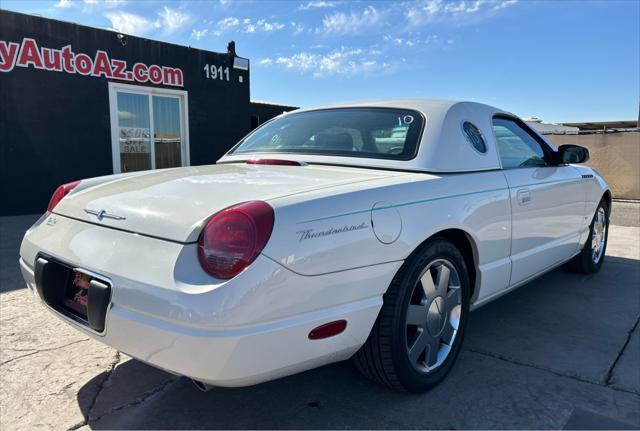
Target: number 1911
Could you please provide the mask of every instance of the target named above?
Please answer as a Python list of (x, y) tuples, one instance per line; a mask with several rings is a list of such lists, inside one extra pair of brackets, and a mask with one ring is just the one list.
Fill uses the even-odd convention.
[(216, 79), (230, 81), (229, 70), (228, 66), (223, 69), (223, 66), (219, 66), (206, 64), (204, 67), (205, 76), (209, 79)]

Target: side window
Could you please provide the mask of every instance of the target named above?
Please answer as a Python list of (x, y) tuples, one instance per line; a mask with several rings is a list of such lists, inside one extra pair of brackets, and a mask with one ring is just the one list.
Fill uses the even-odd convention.
[(468, 142), (479, 152), (483, 154), (487, 152), (487, 147), (481, 132), (475, 125), (467, 121), (465, 121), (462, 126), (463, 131)]
[(493, 118), (493, 130), (496, 138), (497, 148), (501, 158), (503, 168), (531, 167), (542, 166), (549, 166), (545, 159), (545, 154), (539, 142), (512, 120), (501, 118)]

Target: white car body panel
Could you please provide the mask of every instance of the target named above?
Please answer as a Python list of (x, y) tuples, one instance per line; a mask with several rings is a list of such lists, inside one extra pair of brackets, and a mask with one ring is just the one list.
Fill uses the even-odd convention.
[[(56, 213), (83, 221), (96, 222), (95, 216), (84, 211), (105, 208), (109, 208), (109, 212), (126, 218), (126, 228), (121, 220), (105, 218), (100, 221), (102, 225), (181, 242), (194, 242), (197, 238), (202, 222), (218, 211), (240, 202), (258, 199), (268, 200), (275, 197), (388, 176), (394, 176), (393, 172), (375, 170), (349, 169), (326, 166), (313, 166), (303, 171), (291, 169), (285, 166), (273, 166), (266, 170), (256, 166), (242, 164), (238, 165), (225, 165), (197, 166), (144, 172), (132, 177), (119, 178), (71, 193), (56, 208)], [(215, 189), (215, 197), (210, 193)]]
[(512, 217), (512, 242), (511, 251), (512, 269), (511, 284), (517, 283), (567, 257), (577, 253), (580, 234), (589, 227), (585, 217), (585, 194), (581, 174), (570, 166), (560, 167), (527, 168), (504, 170), (510, 188)]
[[(384, 293), (406, 259), (428, 238), (453, 232), (466, 240), (470, 247), (469, 265), (476, 277), (471, 304), (476, 308), (573, 257), (584, 246), (595, 209), (609, 188), (604, 180), (589, 167), (568, 165), (550, 167), (502, 170), (491, 126), (491, 117), (504, 111), (472, 102), (398, 100), (333, 106), (397, 107), (419, 111), (427, 121), (415, 159), (405, 161), (294, 154), (225, 155), (217, 165), (118, 175), (85, 180), (27, 232), (20, 248), (20, 263), (27, 285), (35, 292), (35, 262), (40, 255), (99, 275), (113, 286), (104, 332), (98, 333), (52, 310), (56, 315), (95, 338), (152, 365), (214, 385), (243, 387), (350, 357), (364, 344), (382, 306)], [(208, 218), (225, 207), (255, 199), (266, 201), (274, 210), (275, 220), (271, 237), (259, 257), (240, 274), (229, 280), (214, 279), (201, 268), (197, 255), (197, 239)], [(461, 123), (467, 119), (480, 128), (488, 145), (485, 155), (474, 150), (461, 133)], [(343, 318), (348, 323), (345, 331), (328, 339), (310, 340), (307, 335), (314, 327)], [(305, 161), (305, 166), (246, 165), (245, 160), (258, 157)], [(98, 218), (86, 210), (107, 210), (125, 219)]]

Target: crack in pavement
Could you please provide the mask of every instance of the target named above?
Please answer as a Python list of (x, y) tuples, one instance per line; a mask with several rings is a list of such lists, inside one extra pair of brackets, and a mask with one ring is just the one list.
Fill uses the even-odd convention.
[[(7, 360), (0, 363), (0, 366), (2, 366), (12, 362), (16, 360), (31, 356), (39, 353), (48, 352), (65, 348), (69, 346), (83, 342), (90, 341), (88, 337), (87, 339), (78, 340), (59, 346), (49, 348), (41, 349), (33, 349), (28, 353), (21, 355), (15, 357)], [(4, 350), (23, 351), (27, 350), (8, 349)]]
[(114, 407), (105, 412), (99, 416), (95, 417), (89, 417), (88, 422), (92, 422), (94, 423), (107, 416), (115, 412), (129, 408), (143, 403), (148, 400), (155, 395), (163, 391), (172, 384), (179, 380), (181, 377), (175, 376), (170, 379), (162, 384), (144, 393), (140, 396), (134, 400), (126, 404)]
[(67, 429), (70, 431), (77, 430), (83, 426), (88, 424), (92, 411), (95, 407), (98, 398), (101, 393), (110, 381), (118, 363), (121, 361), (121, 355), (119, 351), (116, 352), (114, 359), (109, 366), (106, 371), (106, 375), (102, 380), (94, 397), (93, 397), (83, 421), (80, 422)]
[(640, 319), (640, 315), (636, 320), (634, 324), (628, 332), (624, 343), (614, 359), (608, 368), (602, 381), (603, 385), (609, 386), (612, 384), (613, 372), (621, 357), (624, 351), (628, 345), (631, 339), (633, 333), (638, 326)]
[(465, 348), (464, 350), (496, 359), (516, 365), (523, 366), (550, 373), (560, 377), (568, 378), (577, 381), (616, 391), (638, 396), (640, 393), (624, 389), (606, 385), (599, 381), (579, 376), (561, 373), (552, 369), (541, 366), (531, 363), (522, 362), (503, 355), (494, 353), (471, 348)]

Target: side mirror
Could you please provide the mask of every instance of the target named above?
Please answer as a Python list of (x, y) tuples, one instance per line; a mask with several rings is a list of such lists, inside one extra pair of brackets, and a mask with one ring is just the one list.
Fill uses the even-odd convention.
[(589, 149), (580, 146), (568, 144), (569, 145), (561, 145), (558, 149), (558, 159), (560, 163), (582, 163), (586, 162), (589, 158)]

